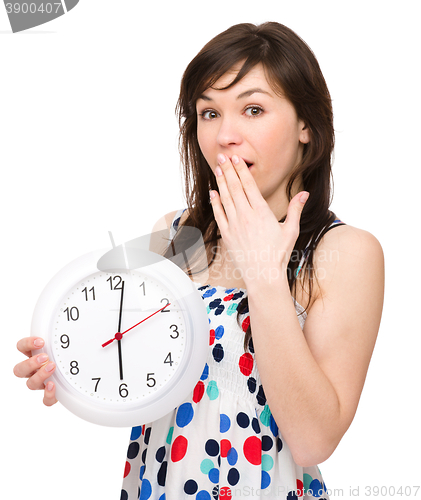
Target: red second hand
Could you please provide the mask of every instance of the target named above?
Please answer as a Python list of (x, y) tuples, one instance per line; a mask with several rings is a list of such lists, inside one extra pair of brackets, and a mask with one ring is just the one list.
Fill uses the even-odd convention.
[(122, 333), (118, 332), (116, 333), (114, 337), (102, 345), (102, 347), (105, 347), (110, 344), (115, 340), (121, 340), (121, 339), (123, 335), (137, 326), (162, 310), (172, 304), (169, 303), (165, 305), (165, 306), (151, 314), (151, 315), (145, 318)]

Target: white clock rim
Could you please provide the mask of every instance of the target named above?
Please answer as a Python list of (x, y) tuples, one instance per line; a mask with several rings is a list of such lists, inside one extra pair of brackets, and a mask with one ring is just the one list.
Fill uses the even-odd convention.
[[(185, 317), (187, 321), (186, 344), (180, 367), (168, 383), (140, 402), (128, 403), (121, 402), (121, 406), (92, 400), (73, 388), (57, 369), (46, 382), (53, 380), (56, 385), (56, 398), (71, 412), (83, 419), (96, 424), (114, 427), (130, 427), (153, 421), (168, 413), (180, 404), (189, 394), (199, 380), (206, 362), (209, 340), (209, 325), (205, 307), (195, 285), (181, 269), (173, 263), (164, 258), (160, 262), (144, 267), (145, 272), (155, 275), (171, 290), (189, 313)], [(105, 270), (98, 270), (97, 263), (107, 250), (101, 249), (83, 255), (73, 260), (59, 271), (45, 287), (39, 298), (34, 311), (31, 328), (32, 336), (42, 336), (42, 332), (48, 332), (44, 348), (32, 351), (33, 356), (44, 351), (53, 359), (51, 321), (66, 292), (89, 275), (99, 272), (129, 272), (133, 269), (124, 268)], [(177, 280), (177, 289), (168, 277), (175, 276)]]

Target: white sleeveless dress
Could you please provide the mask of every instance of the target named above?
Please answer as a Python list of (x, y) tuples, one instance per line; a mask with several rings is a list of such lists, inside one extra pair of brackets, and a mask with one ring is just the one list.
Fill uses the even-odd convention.
[[(132, 429), (125, 467), (120, 500), (188, 500), (212, 500), (238, 498), (274, 498), (288, 500), (328, 500), (327, 490), (318, 466), (304, 467), (296, 465), (268, 406), (255, 361), (252, 342), (249, 343), (249, 350), (244, 353), (244, 335), (250, 322), (248, 310), (241, 315), (241, 327), (237, 322), (237, 307), (246, 294), (246, 289), (196, 285), (206, 305), (209, 319), (209, 354), (203, 372), (191, 395), (169, 414), (154, 422), (142, 423)], [(300, 326), (304, 326), (306, 315), (300, 305), (295, 303)], [(173, 238), (183, 211), (179, 210), (172, 224), (170, 237)]]

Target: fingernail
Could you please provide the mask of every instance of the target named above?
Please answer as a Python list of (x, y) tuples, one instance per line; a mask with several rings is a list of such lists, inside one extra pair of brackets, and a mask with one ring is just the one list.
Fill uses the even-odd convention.
[(239, 163), (239, 161), (240, 161), (238, 156), (237, 155), (233, 155), (232, 158), (232, 163), (235, 165)]
[(307, 192), (303, 192), (299, 199), (300, 199), (300, 202), (304, 204), (307, 200), (309, 197), (309, 193)]
[(217, 157), (218, 162), (221, 164), (223, 164), (226, 160), (226, 158), (224, 154), (218, 154)]
[(44, 343), (43, 339), (36, 339), (34, 342), (34, 346), (40, 348), (38, 347), (42, 347), (44, 344)]
[(53, 384), (51, 381), (47, 383), (46, 387), (47, 391), (52, 391), (53, 389)]
[(218, 176), (222, 176), (222, 171), (220, 167), (218, 165), (215, 170), (216, 175)]
[(210, 192), (209, 190), (210, 199), (213, 199), (215, 197), (215, 193), (212, 189)]
[(42, 354), (37, 357), (37, 362), (40, 364), (45, 363), (48, 359), (48, 355), (44, 354)]
[(48, 363), (45, 368), (46, 371), (49, 372), (53, 371), (53, 370), (55, 366), (55, 364), (51, 362), (52, 363)]

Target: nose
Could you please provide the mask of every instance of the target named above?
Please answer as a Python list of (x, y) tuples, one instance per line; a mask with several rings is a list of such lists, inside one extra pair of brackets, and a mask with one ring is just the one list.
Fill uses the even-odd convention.
[(240, 128), (238, 123), (236, 123), (235, 119), (228, 117), (224, 117), (219, 119), (219, 128), (217, 136), (217, 141), (220, 146), (225, 147), (241, 144), (242, 140), (242, 136)]

